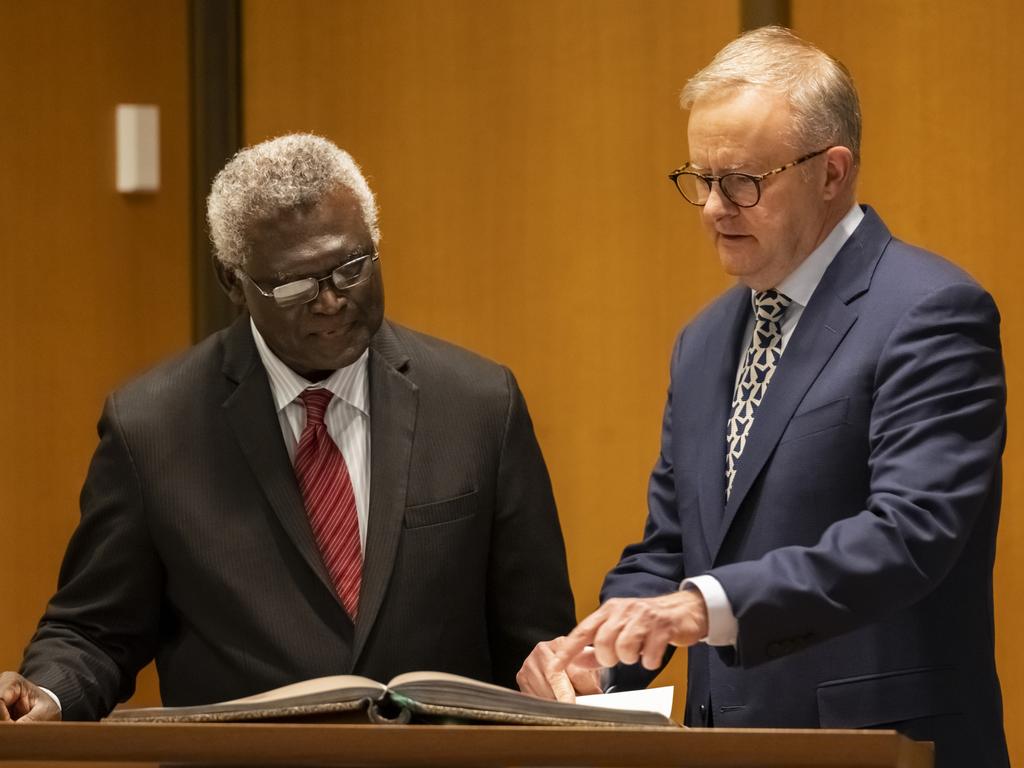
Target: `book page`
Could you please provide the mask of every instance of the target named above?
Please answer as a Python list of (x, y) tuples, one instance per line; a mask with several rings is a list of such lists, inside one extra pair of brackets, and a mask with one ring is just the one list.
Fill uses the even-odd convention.
[(670, 717), (674, 695), (674, 686), (664, 686), (656, 688), (577, 696), (576, 703), (582, 705), (595, 707), (634, 711), (650, 711), (657, 712), (666, 717)]
[(369, 689), (382, 692), (386, 690), (384, 685), (365, 677), (350, 675), (335, 675), (311, 679), (280, 687), (272, 690), (242, 698), (221, 702), (217, 704), (230, 705), (268, 703), (283, 699), (288, 699), (307, 696), (329, 691), (343, 691), (347, 689)]
[(367, 706), (384, 695), (386, 688), (380, 683), (361, 676), (335, 675), (301, 681), (246, 697), (208, 704), (164, 707), (132, 708), (117, 708), (104, 720), (122, 722), (233, 722), (318, 716), (349, 717), (359, 711), (359, 719), (365, 722), (367, 715)]
[(400, 674), (387, 683), (389, 688), (412, 683), (443, 683), (455, 686), (467, 686), (478, 689), (491, 689), (497, 691), (507, 692), (509, 689), (451, 673), (432, 671), (417, 671)]
[(520, 724), (597, 725), (672, 726), (670, 719), (644, 708), (629, 710), (615, 709), (611, 703), (603, 707), (583, 706), (539, 698), (519, 691), (451, 674), (432, 672), (412, 672), (395, 677), (389, 684), (390, 697), (393, 701), (416, 714), (442, 717), (447, 716), (480, 722), (504, 722)]

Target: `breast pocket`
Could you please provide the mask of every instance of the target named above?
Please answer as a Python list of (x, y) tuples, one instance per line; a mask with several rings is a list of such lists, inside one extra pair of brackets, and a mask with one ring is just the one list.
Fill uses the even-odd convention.
[(849, 397), (845, 397), (794, 415), (780, 442), (780, 444), (828, 430), (848, 423)]
[(404, 527), (408, 529), (418, 528), (449, 523), (471, 517), (475, 514), (478, 504), (478, 494), (475, 490), (446, 500), (407, 507), (404, 516)]

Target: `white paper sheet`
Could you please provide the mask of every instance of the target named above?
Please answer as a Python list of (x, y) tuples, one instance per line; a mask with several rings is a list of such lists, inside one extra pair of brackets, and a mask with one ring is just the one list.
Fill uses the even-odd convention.
[(637, 711), (653, 711), (670, 718), (674, 693), (674, 686), (665, 686), (656, 688), (577, 696), (576, 703), (589, 706)]

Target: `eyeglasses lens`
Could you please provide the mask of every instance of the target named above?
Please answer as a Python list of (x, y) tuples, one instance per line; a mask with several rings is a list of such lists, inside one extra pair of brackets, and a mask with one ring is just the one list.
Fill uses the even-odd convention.
[(748, 176), (740, 174), (726, 174), (720, 181), (724, 193), (735, 205), (742, 207), (749, 207), (755, 205), (758, 201), (758, 188), (756, 182)]
[[(741, 207), (750, 207), (756, 205), (759, 195), (757, 183), (747, 175), (741, 174), (725, 174), (719, 182), (722, 193), (734, 204)], [(682, 173), (677, 178), (677, 184), (680, 191), (689, 203), (702, 206), (706, 204), (710, 195), (710, 188), (708, 182), (700, 175), (693, 173)]]
[(274, 288), (272, 292), (276, 303), (280, 306), (285, 307), (307, 302), (315, 298), (318, 292), (318, 282), (313, 278), (305, 278), (281, 285)]
[(340, 290), (352, 287), (364, 281), (368, 274), (369, 257), (365, 256), (341, 265), (332, 272), (332, 279), (335, 286)]
[[(272, 294), (275, 301), (280, 307), (289, 307), (313, 301), (319, 294), (321, 282), (328, 279), (308, 277), (280, 285), (272, 289)], [(356, 286), (366, 281), (370, 274), (372, 259), (369, 255), (352, 260), (339, 266), (331, 273), (330, 278), (336, 290), (345, 290)]]
[(698, 175), (691, 173), (682, 173), (675, 179), (679, 190), (688, 202), (697, 205), (704, 205), (708, 199), (709, 191), (707, 183)]

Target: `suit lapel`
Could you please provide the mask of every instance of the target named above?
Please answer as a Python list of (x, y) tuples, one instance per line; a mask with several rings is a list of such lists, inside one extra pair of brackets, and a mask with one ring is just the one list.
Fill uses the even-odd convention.
[(711, 323), (715, 327), (724, 329), (722, 335), (717, 334), (706, 336), (701, 368), (708, 376), (695, 371), (694, 382), (704, 390), (694, 392), (692, 401), (701, 411), (696, 435), (706, 435), (707, 443), (701, 447), (699, 494), (700, 516), (710, 564), (719, 539), (724, 514), (726, 433), (737, 369), (745, 328), (751, 314), (750, 290), (739, 284), (726, 298), (721, 320)]
[(393, 569), (403, 522), (410, 462), (418, 405), (418, 387), (403, 374), (408, 365), (408, 356), (386, 320), (371, 343), (369, 362), (371, 445), (371, 481), (369, 517), (358, 615), (355, 630), (353, 662), (357, 662), (382, 604)]
[(841, 249), (823, 276), (802, 316), (755, 416), (755, 420), (738, 465), (732, 492), (726, 506), (719, 534), (712, 547), (712, 557), (716, 558), (726, 534), (746, 496), (769, 459), (805, 394), (857, 319), (857, 311), (851, 303), (868, 289), (875, 266), (891, 236), (879, 218), (870, 208), (866, 208), (866, 215), (858, 228)]
[(256, 479), (285, 531), (309, 566), (332, 595), (336, 594), (331, 578), (323, 562), (308, 519), (292, 466), (280, 434), (280, 427), (267, 376), (253, 341), (248, 316), (244, 314), (229, 330), (224, 340), (225, 352), (224, 374), (238, 386), (223, 404), (225, 416)]
[(732, 492), (726, 505), (723, 523), (712, 551), (716, 557), (725, 535), (745, 497), (770, 456), (806, 392), (830, 358), (856, 318), (856, 314), (833, 296), (825, 298), (817, 291), (803, 314), (761, 403), (756, 412), (753, 426), (738, 464)]

